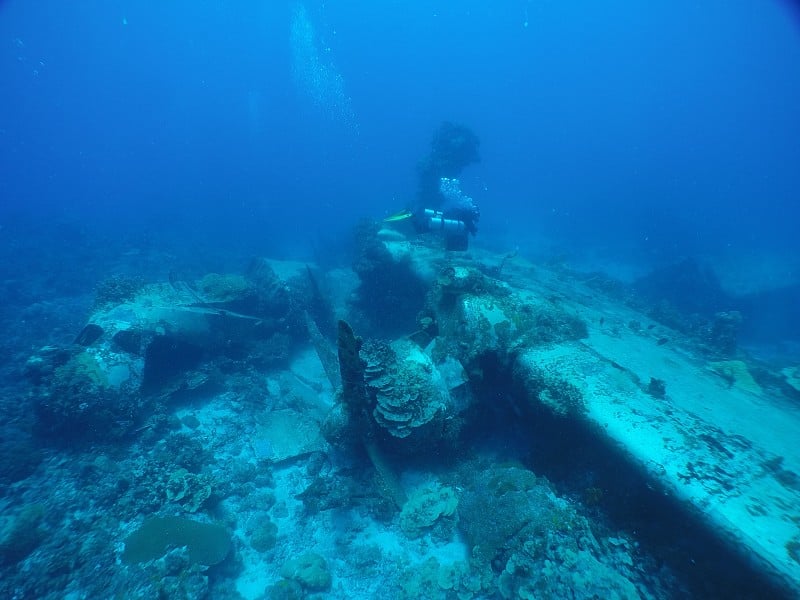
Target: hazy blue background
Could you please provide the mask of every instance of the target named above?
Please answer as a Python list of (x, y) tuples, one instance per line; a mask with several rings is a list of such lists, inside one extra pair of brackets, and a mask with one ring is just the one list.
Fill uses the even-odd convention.
[[(0, 3), (0, 225), (9, 228), (23, 216), (34, 223), (71, 222), (93, 229), (143, 231), (192, 244), (198, 239), (248, 251), (303, 252), (312, 237), (344, 235), (361, 216), (379, 217), (403, 207), (415, 194), (415, 163), (426, 153), (431, 134), (443, 119), (469, 125), (481, 137), (482, 162), (464, 175), (463, 187), (482, 204), (481, 238), (500, 247), (549, 248), (637, 265), (667, 263), (691, 254), (751, 271), (729, 275), (740, 285), (753, 272), (775, 287), (797, 283), (800, 162), (800, 25), (793, 5), (776, 1), (488, 1), (270, 2), (8, 0)], [(313, 98), (340, 98), (340, 105), (324, 107)]]

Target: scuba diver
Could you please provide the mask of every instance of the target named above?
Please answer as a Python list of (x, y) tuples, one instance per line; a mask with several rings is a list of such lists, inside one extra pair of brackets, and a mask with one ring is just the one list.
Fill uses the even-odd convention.
[(469, 235), (476, 235), (480, 211), (474, 200), (461, 191), (458, 176), (465, 167), (480, 160), (478, 152), (479, 140), (475, 134), (465, 126), (444, 122), (434, 135), (429, 153), (418, 165), (419, 186), (417, 195), (416, 210), (402, 211), (385, 219), (386, 223), (411, 219), (417, 233), (438, 232), (444, 237), (446, 250), (468, 250)]
[(458, 179), (441, 177), (439, 191), (444, 201), (435, 203), (436, 208), (424, 206), (414, 211), (402, 211), (385, 219), (385, 222), (396, 222), (410, 219), (417, 233), (425, 233), (429, 232), (441, 234), (445, 241), (446, 250), (467, 251), (470, 236), (477, 234), (477, 222), (480, 216), (480, 210), (472, 198), (463, 194), (460, 188), (460, 183)]

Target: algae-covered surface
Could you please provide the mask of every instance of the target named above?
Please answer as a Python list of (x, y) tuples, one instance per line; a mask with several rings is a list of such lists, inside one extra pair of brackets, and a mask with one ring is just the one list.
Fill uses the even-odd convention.
[[(429, 288), (418, 326), (391, 340), (356, 335), (351, 340), (346, 393), (329, 374), (334, 341), (320, 332), (298, 337), (282, 360), (264, 362), (264, 344), (274, 353), (273, 330), (226, 328), (227, 345), (219, 343), (219, 308), (198, 307), (194, 294), (179, 286), (145, 286), (136, 298), (99, 309), (92, 319), (107, 331), (96, 341), (61, 358), (55, 350), (41, 351), (31, 364), (38, 378), (51, 362), (57, 373), (78, 364), (88, 383), (103, 390), (121, 362), (148, 373), (148, 361), (163, 360), (175, 367), (143, 392), (134, 423), (111, 445), (95, 431), (81, 433), (106, 445), (77, 447), (70, 455), (46, 455), (41, 468), (9, 488), (0, 536), (4, 591), (27, 585), (19, 575), (55, 561), (72, 565), (69, 580), (52, 575), (42, 584), (40, 598), (53, 598), (63, 590), (92, 597), (107, 589), (122, 597), (155, 597), (166, 594), (258, 600), (279, 597), (380, 598), (628, 598), (729, 597), (759, 589), (775, 597), (800, 590), (800, 445), (800, 408), (791, 394), (793, 371), (772, 370), (746, 356), (720, 357), (577, 273), (516, 257), (499, 273), (482, 267), (499, 257), (477, 249), (457, 258), (425, 245), (408, 245), (415, 258), (402, 267), (426, 264), (420, 276)], [(240, 303), (255, 283), (216, 275), (201, 280), (227, 300)], [(333, 311), (354, 316), (348, 303), (357, 281), (336, 276), (328, 281)], [(146, 351), (115, 343), (113, 333), (136, 327)], [(34, 524), (25, 510), (11, 510), (11, 499), (37, 497)], [(172, 353), (196, 343), (195, 361), (173, 365)], [(270, 261), (269, 271), (295, 277), (304, 270)], [(262, 319), (261, 315), (234, 314), (237, 325)], [(98, 392), (95, 401), (113, 414), (109, 398)], [(47, 416), (71, 416), (66, 407)]]
[[(663, 491), (695, 510), (707, 526), (795, 590), (800, 589), (800, 564), (789, 550), (798, 536), (800, 521), (800, 446), (797, 442), (800, 425), (800, 405), (777, 387), (761, 387), (754, 379), (743, 360), (709, 361), (685, 338), (659, 324), (647, 330), (648, 318), (579, 283), (564, 284), (547, 278), (529, 278), (525, 286), (544, 295), (559, 291), (570, 308), (580, 313), (589, 324), (589, 337), (581, 342), (528, 352), (525, 359), (561, 374), (581, 389), (588, 409), (584, 419), (597, 426), (598, 437), (623, 448)], [(646, 385), (653, 377), (665, 382), (666, 394), (662, 399), (647, 393)], [(671, 342), (659, 344), (667, 336)], [(635, 330), (627, 325), (636, 322)]]

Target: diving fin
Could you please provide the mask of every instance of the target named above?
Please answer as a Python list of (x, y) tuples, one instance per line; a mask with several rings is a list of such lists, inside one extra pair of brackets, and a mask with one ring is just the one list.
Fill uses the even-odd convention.
[(406, 209), (387, 217), (382, 221), (387, 222), (396, 222), (405, 220), (413, 217), (413, 213), (410, 210)]

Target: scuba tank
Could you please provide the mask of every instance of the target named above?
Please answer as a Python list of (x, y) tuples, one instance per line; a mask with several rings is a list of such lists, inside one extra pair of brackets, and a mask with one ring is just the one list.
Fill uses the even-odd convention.
[(432, 209), (424, 209), (424, 214), (427, 221), (427, 226), (430, 231), (440, 231), (448, 235), (466, 233), (467, 229), (465, 222), (461, 220), (445, 218), (443, 212)]

